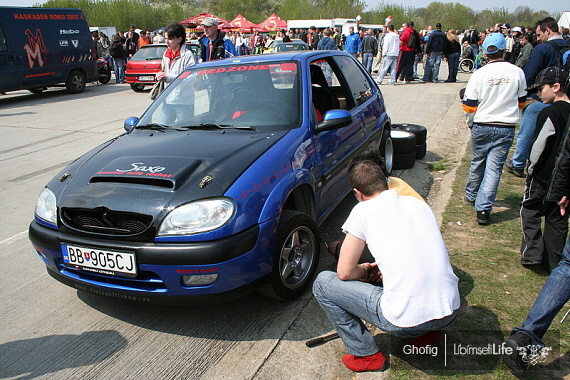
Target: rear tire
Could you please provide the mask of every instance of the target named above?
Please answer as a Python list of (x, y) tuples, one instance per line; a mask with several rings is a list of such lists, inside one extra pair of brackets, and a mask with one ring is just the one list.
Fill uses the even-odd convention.
[(145, 85), (143, 84), (135, 83), (131, 83), (130, 86), (133, 91), (138, 92), (142, 92), (144, 89)]
[(102, 84), (106, 84), (110, 81), (111, 77), (111, 72), (107, 69), (100, 69), (98, 73), (98, 81)]
[(70, 73), (65, 85), (69, 93), (75, 94), (83, 92), (86, 86), (86, 79), (84, 74), (81, 71), (75, 70)]
[(384, 160), (385, 165), (386, 169), (389, 174), (392, 172), (394, 164), (394, 152), (393, 143), (389, 130), (384, 135), (383, 141), (381, 143), (380, 151), (381, 156)]
[(320, 253), (318, 231), (316, 224), (309, 216), (301, 212), (290, 210), (283, 210), (277, 231), (273, 268), (270, 278), (269, 283), (260, 289), (261, 292), (273, 298), (284, 300), (291, 300), (300, 296), (310, 284), (317, 268)]

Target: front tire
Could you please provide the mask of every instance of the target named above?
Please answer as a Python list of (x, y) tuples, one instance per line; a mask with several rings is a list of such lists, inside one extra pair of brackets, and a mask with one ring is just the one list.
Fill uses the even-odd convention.
[(83, 92), (86, 86), (86, 79), (84, 74), (80, 71), (74, 69), (69, 75), (68, 79), (65, 84), (68, 92), (74, 94)]
[(317, 268), (320, 253), (319, 246), (318, 230), (315, 222), (307, 215), (301, 212), (289, 210), (284, 210), (281, 215), (277, 233), (273, 266), (269, 283), (261, 291), (270, 297), (282, 300), (291, 300), (299, 297), (311, 283)]
[(143, 84), (135, 83), (131, 83), (130, 86), (133, 91), (138, 92), (142, 92), (144, 89), (145, 85)]

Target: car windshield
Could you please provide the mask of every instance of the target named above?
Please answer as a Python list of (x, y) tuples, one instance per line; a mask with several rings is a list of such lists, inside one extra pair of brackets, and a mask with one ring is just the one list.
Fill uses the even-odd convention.
[(159, 60), (161, 60), (167, 48), (166, 45), (154, 46), (149, 45), (142, 48), (137, 51), (130, 60), (136, 61)]
[(300, 80), (298, 64), (291, 61), (280, 62), (246, 63), (237, 62), (230, 64), (190, 69), (184, 72), (164, 90), (138, 122), (137, 127), (159, 125), (182, 130), (193, 129), (210, 129), (214, 126), (221, 128), (234, 128), (261, 131), (267, 131), (298, 128), (300, 121)]

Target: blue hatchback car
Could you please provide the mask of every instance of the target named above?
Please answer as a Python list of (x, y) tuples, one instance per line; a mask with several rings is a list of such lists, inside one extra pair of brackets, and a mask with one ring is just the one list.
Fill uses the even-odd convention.
[(49, 182), (39, 197), (28, 235), (53, 278), (80, 290), (115, 298), (159, 303), (208, 302), (236, 297), (244, 291), (260, 287), (275, 298), (292, 299), (300, 295), (310, 284), (316, 270), (320, 252), (318, 227), (350, 191), (346, 168), (353, 157), (370, 147), (380, 149), (390, 170), (393, 155), (389, 120), (379, 88), (363, 68), (350, 54), (338, 51), (308, 51), (237, 57), (197, 65), (185, 71), (157, 98), (140, 118), (130, 118), (125, 121), (125, 133), (95, 148), (76, 160)]

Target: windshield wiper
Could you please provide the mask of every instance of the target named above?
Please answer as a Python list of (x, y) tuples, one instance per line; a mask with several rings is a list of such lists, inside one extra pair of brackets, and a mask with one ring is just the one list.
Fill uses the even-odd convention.
[(178, 130), (199, 129), (241, 129), (248, 130), (257, 131), (256, 129), (250, 126), (236, 126), (224, 124), (212, 123), (201, 123), (203, 124), (190, 125), (177, 128)]
[(161, 124), (154, 123), (150, 123), (152, 124), (139, 125), (134, 128), (137, 129), (145, 129), (162, 131), (171, 129), (169, 126)]

